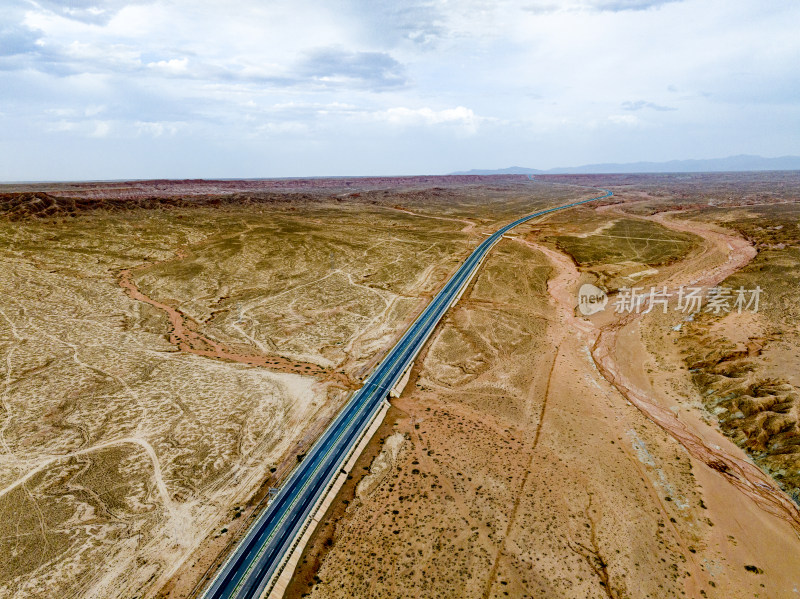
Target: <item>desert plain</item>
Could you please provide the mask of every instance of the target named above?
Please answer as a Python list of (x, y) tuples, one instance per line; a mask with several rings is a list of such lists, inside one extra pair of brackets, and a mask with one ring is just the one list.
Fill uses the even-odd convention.
[[(751, 174), (404, 178), (221, 182), (208, 181), (11, 185), (0, 187), (0, 419), (0, 597), (197, 597), (208, 575), (348, 396), (484, 235), (525, 214), (613, 190), (614, 197), (529, 221), (500, 242), (424, 348), (410, 379), (304, 552), (289, 597), (793, 597), (800, 593), (800, 396), (797, 286), (800, 256), (800, 173)], [(762, 288), (759, 310), (617, 311), (614, 306), (629, 287), (677, 289), (682, 286)], [(590, 282), (610, 294), (606, 310), (587, 317), (576, 310), (578, 287)]]

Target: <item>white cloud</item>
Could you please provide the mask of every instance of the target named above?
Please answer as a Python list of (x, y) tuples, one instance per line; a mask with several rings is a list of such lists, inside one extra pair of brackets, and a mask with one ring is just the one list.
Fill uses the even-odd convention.
[(66, 132), (73, 131), (77, 128), (77, 124), (74, 122), (66, 120), (60, 120), (49, 123), (46, 127), (46, 131), (59, 132)]
[(641, 120), (637, 116), (628, 114), (629, 115), (610, 115), (607, 120), (612, 123), (617, 125), (636, 126), (640, 124)]
[(96, 138), (103, 138), (108, 136), (111, 131), (111, 123), (108, 121), (96, 121), (93, 123), (93, 127), (89, 135)]
[(586, 11), (607, 12), (641, 11), (657, 9), (664, 5), (684, 0), (560, 0), (559, 2), (543, 1), (535, 1), (525, 6), (525, 10), (535, 13), (542, 14), (558, 12)]
[(173, 136), (178, 132), (181, 124), (173, 122), (154, 122), (138, 121), (134, 123), (134, 127), (138, 135), (144, 135), (154, 137), (160, 137), (164, 135)]
[(259, 134), (267, 134), (284, 135), (288, 134), (293, 135), (305, 135), (310, 132), (310, 128), (308, 124), (301, 122), (268, 122), (260, 124), (253, 130)]
[(453, 125), (468, 133), (475, 133), (481, 122), (486, 120), (475, 114), (473, 110), (462, 106), (437, 110), (426, 107), (414, 109), (403, 107), (394, 107), (371, 114), (374, 118), (396, 126), (443, 125)]
[(104, 112), (108, 109), (105, 105), (90, 105), (85, 108), (83, 112), (85, 116), (90, 117), (95, 116)]
[(147, 63), (148, 68), (160, 71), (169, 74), (179, 74), (186, 73), (188, 69), (189, 61), (185, 56), (181, 58), (177, 58)]
[[(236, 171), (241, 164), (287, 164), (287, 147), (296, 147), (294, 163), (302, 162), (305, 174), (331, 173), (331, 163), (343, 170), (339, 174), (421, 168), (428, 172), (449, 168), (455, 157), (468, 162), (453, 170), (506, 160), (509, 163), (536, 166), (627, 160), (719, 156), (733, 153), (800, 154), (800, 5), (795, 0), (771, 0), (769, 10), (758, 0), (240, 0), (235, 9), (220, 0), (95, 0), (68, 4), (59, 0), (8, 0), (0, 27), (0, 103), (5, 114), (4, 137), (15, 135), (26, 142), (0, 156), (0, 179), (52, 178), (58, 174), (46, 172), (57, 161), (39, 158), (55, 141), (68, 145), (79, 166), (82, 149), (103, 147), (93, 163), (107, 168), (109, 177), (147, 176), (113, 139), (141, 144), (144, 165), (168, 143), (182, 152), (165, 153), (158, 165), (192, 164), (203, 177), (203, 169), (228, 165), (234, 174), (279, 176), (283, 171)], [(394, 152), (399, 145), (408, 148), (402, 160)], [(315, 160), (296, 157), (317, 150)], [(79, 179), (81, 171), (61, 174)], [(380, 146), (388, 135), (392, 148)]]

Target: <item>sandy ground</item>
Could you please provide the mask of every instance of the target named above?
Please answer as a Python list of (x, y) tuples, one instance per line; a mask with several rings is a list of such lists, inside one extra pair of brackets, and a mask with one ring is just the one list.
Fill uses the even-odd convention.
[[(147, 185), (93, 205), (103, 190), (79, 189), (94, 217), (69, 221), (84, 202), (59, 196), (10, 198), (14, 217), (35, 214), (42, 222), (0, 226), (7, 268), (0, 273), (1, 414), (0, 435), (0, 543), (6, 559), (0, 571), (0, 597), (186, 597), (241, 532), (270, 485), (277, 484), (328, 421), (339, 404), (482, 234), (534, 207), (527, 182), (499, 193), (481, 188), (345, 192), (320, 207), (307, 197), (244, 199), (247, 206), (218, 208), (219, 197), (198, 200), (214, 219), (176, 199), (166, 216), (124, 212), (129, 195), (150, 207)], [(406, 387), (308, 548), (289, 594), (328, 597), (793, 597), (800, 593), (800, 548), (797, 507), (709, 419), (685, 365), (672, 314), (575, 316), (576, 289), (588, 276), (533, 223), (498, 244), (462, 300), (445, 318), (418, 360)], [(751, 245), (728, 229), (651, 210), (661, 190), (623, 192), (624, 205), (572, 211), (555, 229), (581, 239), (620, 234), (610, 221), (641, 220), (698, 237), (703, 241), (679, 260), (650, 267), (631, 260), (611, 278), (654, 284), (713, 284), (745, 266), (754, 254)], [(766, 322), (748, 319), (722, 321), (713, 331), (748, 350)], [(574, 197), (577, 188), (552, 188), (534, 185), (540, 204)], [(380, 239), (354, 240), (351, 227), (364, 224)], [(760, 178), (750, 193), (763, 194)], [(684, 208), (703, 204), (690, 196)]]
[[(388, 208), (344, 210), (314, 205), (277, 214), (246, 208), (167, 211), (141, 210), (112, 214), (100, 209), (65, 223), (61, 219), (0, 222), (2, 272), (0, 278), (0, 551), (6, 558), (0, 568), (0, 597), (81, 597), (186, 596), (249, 519), (265, 493), (289, 472), (345, 399), (366, 364), (401, 331), (467, 249), (461, 223), (407, 215)], [(362, 244), (352, 241), (350, 223), (373, 219), (374, 239)]]
[[(252, 339), (255, 347), (246, 352), (232, 348), (200, 332), (200, 325), (176, 307), (152, 298), (140, 290), (133, 277), (134, 271), (148, 269), (163, 263), (148, 263), (136, 269), (121, 269), (119, 276), (119, 285), (132, 299), (148, 304), (164, 312), (170, 323), (169, 341), (180, 351), (209, 358), (268, 368), (274, 371), (317, 377), (327, 381), (335, 381), (345, 389), (356, 389), (356, 384), (345, 372), (323, 367), (316, 363), (293, 360), (276, 353), (271, 353), (256, 339)], [(170, 260), (180, 259), (185, 256), (180, 251), (176, 257)], [(252, 349), (260, 350), (264, 353), (255, 353)], [(235, 325), (240, 332), (241, 327)]]
[[(441, 326), (417, 364), (406, 392), (396, 401), (384, 434), (377, 435), (371, 456), (379, 452), (382, 438), (390, 440), (363, 484), (342, 498), (347, 508), (331, 515), (331, 522), (307, 550), (291, 596), (340, 597), (793, 597), (800, 592), (800, 523), (797, 506), (700, 412), (700, 403), (673, 342), (653, 343), (653, 330), (670, 330), (675, 323), (654, 314), (621, 317), (609, 310), (588, 320), (575, 315), (576, 290), (583, 277), (569, 258), (529, 234), (501, 244), (486, 263), (475, 286)], [(679, 222), (660, 214), (655, 220), (669, 228), (700, 235), (704, 242), (684, 260), (658, 270), (657, 283), (712, 285), (748, 263), (755, 252), (745, 240), (707, 224)], [(553, 268), (546, 285), (507, 287), (504, 293), (480, 294), (487, 281), (497, 284), (501, 272), (517, 271), (532, 260)], [(497, 335), (498, 329), (509, 324), (508, 309), (513, 303), (521, 313), (536, 314), (545, 326)], [(516, 244), (531, 253), (502, 255), (506, 244)]]
[(574, 189), (493, 178), (491, 195), (482, 179), (409, 179), (390, 181), (374, 180), (357, 189), (348, 181), (287, 182), (290, 192), (270, 184), (196, 182), (127, 184), (47, 185), (42, 189), (0, 189), (0, 366), (0, 555), (0, 597), (188, 597), (224, 555), (262, 505), (270, 487), (278, 485), (331, 419), (343, 401), (479, 240), (482, 232), (523, 212), (574, 198)]

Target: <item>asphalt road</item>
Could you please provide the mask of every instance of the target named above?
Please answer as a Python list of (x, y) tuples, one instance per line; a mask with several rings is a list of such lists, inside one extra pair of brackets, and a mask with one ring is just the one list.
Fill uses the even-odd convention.
[(379, 410), (384, 399), (416, 356), (442, 317), (469, 280), (490, 249), (511, 229), (531, 219), (613, 195), (609, 190), (604, 195), (536, 212), (512, 222), (485, 239), (471, 254), (367, 379), (362, 387), (352, 397), (282, 486), (272, 501), (252, 525), (245, 536), (225, 563), (203, 595), (203, 599), (257, 599), (270, 582), (317, 501), (326, 491), (344, 464), (346, 458)]

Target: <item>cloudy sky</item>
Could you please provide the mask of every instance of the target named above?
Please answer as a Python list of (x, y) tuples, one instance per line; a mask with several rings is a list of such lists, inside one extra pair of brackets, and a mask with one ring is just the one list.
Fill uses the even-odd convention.
[(0, 180), (295, 176), (447, 173), (454, 170), (517, 165), (542, 168), (599, 162), (721, 157), (744, 152), (772, 156), (800, 153), (800, 2), (796, 0), (373, 0), (3, 0), (0, 9)]

